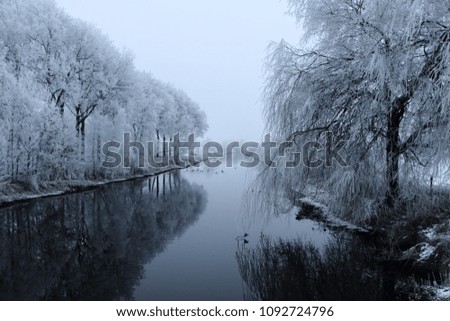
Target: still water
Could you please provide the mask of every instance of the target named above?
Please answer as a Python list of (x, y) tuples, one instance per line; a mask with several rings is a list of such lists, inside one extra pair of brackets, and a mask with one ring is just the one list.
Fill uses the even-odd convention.
[(267, 234), (277, 237), (290, 238), (300, 236), (320, 243), (327, 237), (326, 233), (312, 231), (313, 223), (309, 222), (302, 225), (295, 221), (295, 212), (269, 220), (263, 218), (263, 212), (259, 219), (253, 215), (243, 212), (243, 199), (251, 179), (251, 174), (244, 169), (223, 169), (209, 171), (192, 169), (182, 174), (192, 186), (203, 186), (206, 206), (198, 221), (194, 224), (181, 235), (170, 241), (165, 251), (144, 266), (145, 274), (134, 294), (135, 299), (150, 300), (240, 300), (244, 298), (243, 283), (236, 260), (237, 247), (241, 245), (244, 241), (243, 235), (248, 234), (245, 239), (250, 245), (258, 242), (261, 233)]
[(178, 172), (174, 172), (147, 179), (109, 185), (87, 192), (33, 201), (0, 210), (0, 300), (121, 300), (125, 299), (146, 300), (240, 300), (248, 298), (248, 290), (241, 276), (236, 254), (244, 247), (249, 248), (258, 244), (261, 234), (288, 239), (297, 238), (319, 245), (326, 243), (330, 235), (313, 222), (295, 220), (295, 208), (278, 217), (269, 218), (263, 213), (246, 213), (243, 203), (252, 175), (248, 169), (225, 168), (212, 170), (192, 168)]
[(284, 205), (274, 213), (270, 197), (257, 198), (258, 211), (252, 209), (252, 193), (257, 186), (252, 184), (255, 172), (241, 168), (222, 168), (211, 170), (204, 168), (191, 168), (144, 179), (108, 185), (91, 191), (58, 197), (42, 199), (20, 204), (0, 210), (0, 300), (308, 300), (382, 300), (431, 299), (417, 286), (426, 282), (439, 282), (440, 271), (418, 277), (403, 266), (381, 259), (380, 248), (372, 239), (367, 240), (341, 232), (331, 232), (317, 223), (307, 220), (296, 221), (298, 209), (287, 200), (280, 202)]

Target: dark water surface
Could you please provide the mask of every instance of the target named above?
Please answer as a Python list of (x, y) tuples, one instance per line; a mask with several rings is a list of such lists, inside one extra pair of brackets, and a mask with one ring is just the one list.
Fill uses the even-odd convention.
[(109, 185), (92, 191), (59, 197), (36, 200), (0, 210), (0, 300), (7, 300), (287, 300), (376, 300), (421, 298), (412, 275), (399, 275), (394, 268), (380, 264), (375, 248), (348, 235), (331, 233), (316, 223), (307, 220), (295, 221), (297, 209), (286, 204), (286, 212), (276, 217), (268, 217), (267, 213), (249, 213), (243, 202), (251, 180), (251, 170), (229, 168), (210, 170), (193, 168), (156, 177)]
[[(286, 215), (270, 221), (256, 218), (252, 219), (242, 211), (242, 199), (247, 187), (247, 172), (242, 169), (226, 169), (208, 172), (204, 170), (190, 169), (153, 178), (109, 185), (92, 191), (64, 196), (33, 201), (0, 210), (0, 300), (116, 300), (125, 299), (148, 300), (243, 300), (245, 292), (236, 257), (237, 248), (245, 242), (256, 244), (261, 233), (289, 238), (299, 236), (320, 244), (328, 238), (328, 234), (312, 229), (314, 222), (295, 222), (295, 215)], [(249, 234), (244, 241), (242, 237), (245, 233)]]

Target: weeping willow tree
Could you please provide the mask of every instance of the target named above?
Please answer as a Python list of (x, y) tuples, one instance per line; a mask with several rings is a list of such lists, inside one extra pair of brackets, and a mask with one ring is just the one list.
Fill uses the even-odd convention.
[(449, 87), (450, 27), (450, 2), (438, 0), (289, 0), (290, 13), (295, 16), (304, 33), (300, 48), (282, 41), (271, 45), (267, 66), (267, 82), (265, 90), (265, 115), (268, 121), (268, 130), (280, 140), (293, 140), (299, 148), (309, 141), (320, 139), (327, 132), (332, 132), (335, 141), (347, 140), (345, 147), (341, 152), (348, 166), (323, 166), (313, 169), (305, 165), (287, 169), (282, 166), (265, 172), (266, 180), (272, 185), (281, 178), (285, 186), (294, 189), (299, 185), (318, 185), (334, 198), (332, 202), (340, 212), (368, 214), (381, 204), (389, 208), (395, 207), (402, 200), (412, 197), (411, 182), (416, 186), (428, 185), (432, 176), (442, 180), (449, 159), (450, 129)]

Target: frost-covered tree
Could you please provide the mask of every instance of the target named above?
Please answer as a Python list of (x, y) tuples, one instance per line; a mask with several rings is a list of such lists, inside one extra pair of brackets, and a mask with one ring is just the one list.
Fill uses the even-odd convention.
[(200, 108), (186, 93), (181, 90), (172, 88), (171, 92), (174, 98), (175, 104), (175, 116), (174, 133), (171, 134), (180, 133), (181, 136), (186, 136), (190, 134), (194, 134), (198, 136), (202, 136), (205, 132), (208, 127), (206, 121), (206, 116), (204, 112)]
[(53, 0), (0, 0), (0, 182), (29, 181), (29, 177), (33, 177), (34, 185), (40, 180), (45, 181), (91, 178), (126, 174), (126, 170), (110, 171), (106, 173), (99, 168), (102, 161), (101, 144), (113, 140), (122, 140), (124, 133), (133, 133), (136, 140), (154, 140), (157, 132), (169, 138), (177, 132), (195, 131), (202, 134), (207, 128), (204, 115), (197, 105), (184, 94), (144, 73), (136, 72), (131, 52), (118, 50), (106, 36), (93, 26), (72, 18), (59, 9)]
[(137, 141), (151, 140), (155, 137), (157, 121), (157, 112), (158, 108), (156, 107), (157, 101), (153, 95), (154, 90), (159, 87), (157, 80), (147, 73), (143, 72), (136, 72), (135, 77), (134, 86), (130, 89), (133, 90), (132, 98), (129, 102), (130, 104), (135, 106), (135, 108), (127, 108), (127, 122), (130, 126), (129, 131), (133, 133), (133, 138)]
[(96, 110), (101, 108), (104, 114), (110, 112), (108, 109), (116, 99), (119, 99), (121, 94), (130, 87), (129, 76), (133, 67), (131, 61), (128, 56), (123, 57), (112, 45), (109, 40), (93, 27), (80, 22), (73, 27), (70, 37), (70, 51), (71, 57), (68, 84), (68, 88), (65, 94), (66, 98), (69, 102), (68, 107), (75, 117), (75, 127), (77, 135), (80, 141), (80, 151), (81, 159), (84, 159), (86, 134), (86, 121)]
[(265, 112), (269, 128), (280, 139), (293, 139), (299, 146), (309, 140), (315, 140), (326, 132), (332, 132), (335, 141), (348, 140), (344, 154), (349, 166), (313, 169), (303, 167), (283, 172), (285, 180), (293, 184), (318, 183), (334, 197), (333, 203), (339, 204), (338, 209), (346, 213), (352, 212), (371, 213), (375, 208), (367, 205), (381, 203), (391, 207), (399, 200), (411, 196), (404, 191), (408, 184), (424, 185), (424, 180), (413, 182), (417, 173), (438, 173), (436, 169), (448, 163), (450, 136), (449, 80), (450, 46), (450, 2), (437, 0), (322, 0), (289, 0), (290, 11), (303, 26), (304, 36), (300, 48), (284, 42), (272, 45), (268, 63)]

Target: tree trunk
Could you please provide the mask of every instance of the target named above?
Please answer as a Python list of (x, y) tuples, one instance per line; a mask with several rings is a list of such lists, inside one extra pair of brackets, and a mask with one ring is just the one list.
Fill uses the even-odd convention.
[(8, 169), (7, 167), (8, 177), (9, 179), (13, 179), (14, 177), (14, 130), (12, 126), (9, 133), (8, 150), (8, 157), (7, 155), (8, 163)]
[(76, 126), (77, 138), (79, 141), (79, 146), (80, 150), (79, 153), (80, 157), (80, 161), (84, 162), (85, 156), (85, 118), (81, 112), (81, 107), (77, 105), (76, 110)]
[(399, 97), (393, 104), (390, 111), (388, 120), (386, 152), (387, 176), (387, 190), (385, 202), (388, 207), (393, 207), (400, 196), (399, 167), (399, 161), (401, 152), (400, 149), (400, 136), (399, 132), (402, 119), (405, 112), (408, 99), (407, 97)]
[(85, 160), (85, 119), (82, 119), (80, 131), (81, 131), (81, 161), (84, 162)]
[[(97, 158), (97, 166), (100, 166), (101, 162), (101, 139), (100, 134), (97, 134), (96, 141), (97, 139), (97, 150), (96, 154)], [(100, 169), (99, 167), (99, 171), (100, 173)]]
[(157, 139), (157, 143), (155, 144), (156, 148), (155, 147), (156, 151), (156, 157), (159, 158), (159, 151), (160, 139), (159, 130), (156, 130)]
[(389, 207), (393, 207), (396, 200), (398, 200), (400, 192), (399, 187), (399, 155), (395, 151), (397, 145), (394, 137), (388, 137), (387, 152), (387, 180), (388, 188), (386, 198), (386, 205)]
[(166, 156), (166, 136), (163, 136), (163, 158), (167, 157)]
[(94, 134), (92, 140), (91, 158), (92, 162), (92, 171), (91, 175), (94, 177), (96, 177), (96, 171), (97, 173), (96, 166), (96, 131), (95, 129)]
[[(32, 158), (32, 155), (30, 150), (27, 154), (27, 166), (26, 173), (27, 175), (31, 175)], [(29, 138), (28, 145), (31, 146), (31, 135)]]
[[(80, 149), (80, 138), (81, 132), (80, 128), (81, 124), (81, 108), (82, 107), (78, 106), (74, 109), (76, 109), (76, 136), (77, 140), (78, 148), (79, 149)], [(79, 150), (78, 151), (79, 155), (80, 154), (80, 150)]]
[(66, 155), (65, 136), (65, 131), (64, 112), (64, 108), (63, 106), (60, 110), (60, 114), (61, 130), (60, 135), (61, 133), (61, 151), (59, 159), (60, 161), (60, 172), (62, 176), (63, 180), (67, 178), (67, 167), (65, 163), (66, 159)]

